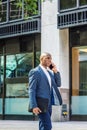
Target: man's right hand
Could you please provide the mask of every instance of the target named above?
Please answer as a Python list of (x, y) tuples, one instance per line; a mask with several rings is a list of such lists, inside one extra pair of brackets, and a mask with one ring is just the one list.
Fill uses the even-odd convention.
[(37, 107), (35, 108), (33, 108), (33, 113), (36, 115), (41, 113), (42, 111)]

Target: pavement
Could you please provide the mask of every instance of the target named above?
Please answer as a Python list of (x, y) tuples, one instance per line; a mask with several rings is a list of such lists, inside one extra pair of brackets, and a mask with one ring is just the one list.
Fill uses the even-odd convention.
[[(0, 120), (0, 130), (38, 130), (38, 121), (21, 121), (17, 120), (19, 121), (15, 120), (17, 121), (13, 120)], [(87, 130), (87, 122), (80, 121), (82, 122), (78, 121), (66, 121), (64, 122), (52, 122), (53, 126), (53, 129), (51, 130)]]

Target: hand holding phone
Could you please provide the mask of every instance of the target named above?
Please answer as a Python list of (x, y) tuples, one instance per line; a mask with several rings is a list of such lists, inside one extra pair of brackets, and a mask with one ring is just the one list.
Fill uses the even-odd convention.
[(59, 72), (58, 71), (56, 66), (53, 62), (52, 64), (50, 64), (49, 68), (55, 73)]
[(53, 65), (52, 64), (48, 67), (52, 70), (53, 69)]

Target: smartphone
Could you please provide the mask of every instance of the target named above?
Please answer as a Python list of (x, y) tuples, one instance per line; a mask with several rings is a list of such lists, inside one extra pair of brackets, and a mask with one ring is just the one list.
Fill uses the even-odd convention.
[(49, 67), (51, 70), (53, 67), (52, 63)]

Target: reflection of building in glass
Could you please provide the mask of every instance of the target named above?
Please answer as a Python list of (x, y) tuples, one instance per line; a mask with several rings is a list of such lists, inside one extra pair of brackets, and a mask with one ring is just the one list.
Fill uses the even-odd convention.
[(15, 84), (9, 84), (7, 85), (7, 89), (6, 93), (7, 97), (11, 97), (9, 98), (13, 97), (17, 97), (15, 98), (19, 97), (23, 97), (21, 96), (28, 97), (28, 90), (26, 86), (27, 83), (17, 83)]
[[(39, 4), (38, 1), (34, 0), (32, 3), (32, 1), (22, 0), (9, 0), (11, 1), (7, 0), (0, 0), (0, 22), (5, 22), (15, 20), (24, 19), (28, 18), (32, 16), (38, 15), (38, 7), (39, 9), (38, 4)], [(32, 9), (29, 7), (32, 6)], [(8, 17), (6, 16), (9, 15)]]
[(30, 65), (32, 62), (30, 56), (31, 58), (31, 54), (25, 53), (26, 54), (21, 54), (11, 55), (7, 56), (6, 72), (6, 77), (12, 77), (23, 76), (27, 76), (29, 71), (31, 67), (31, 65)]

